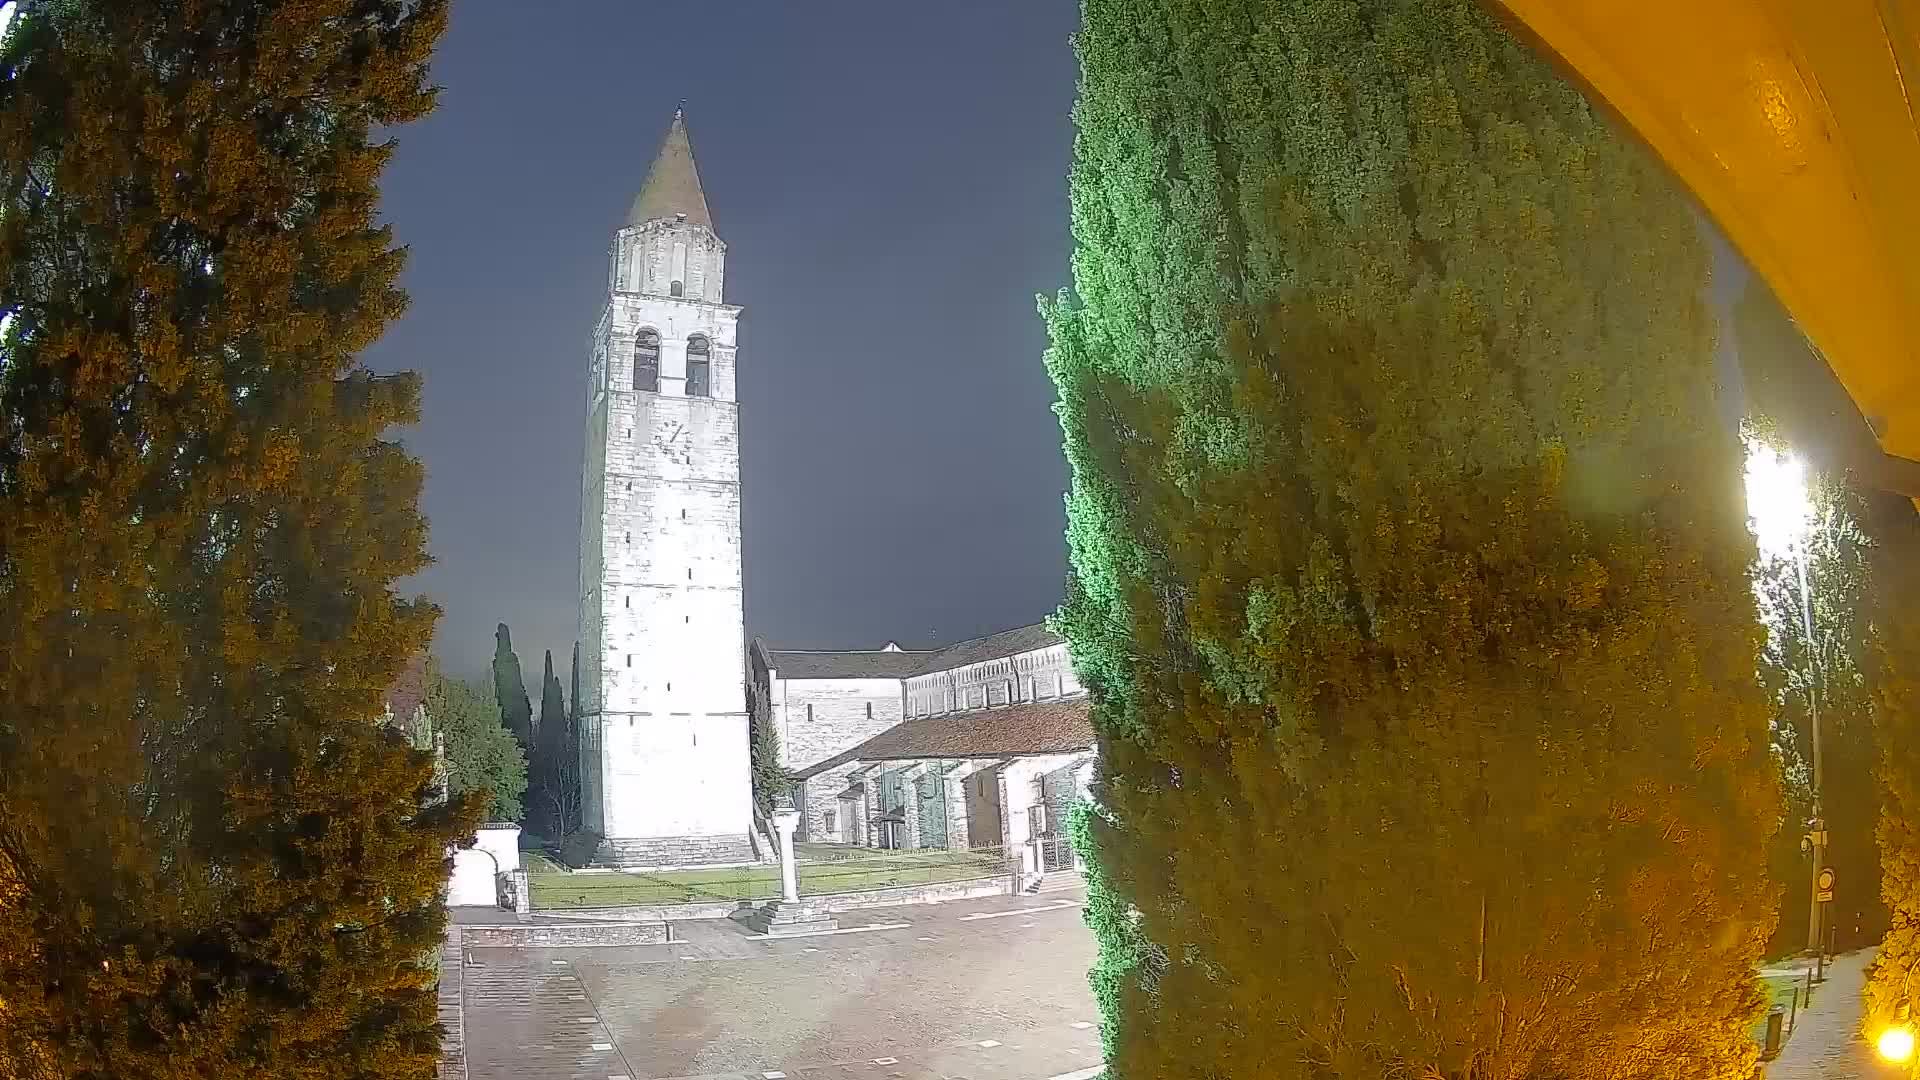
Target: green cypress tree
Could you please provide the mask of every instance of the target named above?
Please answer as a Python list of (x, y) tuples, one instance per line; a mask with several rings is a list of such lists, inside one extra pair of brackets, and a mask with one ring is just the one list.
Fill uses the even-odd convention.
[(1671, 179), (1468, 0), (1267, 0), (1258, 4), (1084, 0), (1073, 176), (1074, 294), (1044, 308), (1073, 484), (1068, 502), (1069, 596), (1059, 618), (1093, 698), (1103, 765), (1087, 842), (1116, 905), (1097, 926), (1112, 1076), (1746, 1076), (1755, 1057), (1746, 1027), (1760, 1005), (1751, 970), (1773, 919), (1760, 853), (1779, 814), (1758, 665), (1737, 435), (1716, 422), (1706, 254)]
[(401, 310), (401, 252), (374, 219), (391, 130), (432, 108), (426, 66), (447, 14), (441, 0), (65, 1), (22, 4), (0, 51), (0, 494), (0, 702), (0, 1075), (31, 1077), (428, 1078), (439, 1054), (432, 957), (443, 933), (446, 852), (474, 823), (470, 805), (433, 802), (433, 761), (379, 722), (382, 693), (430, 636), (436, 611), (395, 591), (425, 564), (420, 468), (392, 438), (392, 428), (417, 420), (418, 378), (370, 375), (355, 358)]
[(571, 732), (571, 723), (561, 685), (554, 671), (550, 649), (545, 655), (541, 704), (535, 736), (534, 775), (534, 823), (543, 836), (562, 838), (568, 830), (566, 823), (577, 804), (578, 777), (577, 752)]
[(771, 814), (779, 797), (791, 788), (792, 780), (780, 763), (780, 743), (778, 733), (768, 717), (762, 715), (762, 710), (755, 709), (750, 712), (750, 764), (752, 788), (756, 804), (763, 814)]
[(494, 690), (504, 723), (523, 749), (530, 752), (533, 748), (533, 715), (519, 660), (513, 649), (508, 625), (503, 622), (496, 625), (496, 650), (492, 663)]

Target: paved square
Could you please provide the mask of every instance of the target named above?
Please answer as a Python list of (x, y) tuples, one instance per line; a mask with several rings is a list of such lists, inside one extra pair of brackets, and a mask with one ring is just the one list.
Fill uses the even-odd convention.
[(1073, 892), (853, 912), (840, 917), (843, 930), (872, 926), (880, 929), (783, 940), (756, 939), (731, 922), (675, 923), (676, 942), (659, 946), (564, 949), (465, 949), (462, 1023), (471, 1080), (682, 1080), (845, 1080), (1041, 1080), (1098, 1067), (1099, 1041), (1087, 976), (1095, 948)]

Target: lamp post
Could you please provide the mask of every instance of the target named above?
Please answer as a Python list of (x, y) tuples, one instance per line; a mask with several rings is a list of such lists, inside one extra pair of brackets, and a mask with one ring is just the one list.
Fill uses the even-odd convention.
[(1916, 969), (1910, 966), (1902, 985), (1893, 1023), (1879, 1033), (1875, 1042), (1875, 1049), (1885, 1061), (1906, 1066), (1904, 1072), (1910, 1077), (1914, 1074), (1916, 1057), (1916, 1037), (1910, 1018), (1907, 992)]

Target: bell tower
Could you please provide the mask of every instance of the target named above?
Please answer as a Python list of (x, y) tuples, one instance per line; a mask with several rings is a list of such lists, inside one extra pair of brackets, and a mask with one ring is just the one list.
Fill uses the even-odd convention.
[(582, 511), (579, 635), (582, 645), (580, 744), (584, 825), (604, 838), (599, 858), (627, 866), (680, 866), (752, 861), (751, 785), (745, 689), (735, 335), (739, 308), (723, 303), (726, 246), (716, 233), (699, 180), (683, 115), (677, 110), (664, 141), (609, 250), (607, 300), (591, 335)]

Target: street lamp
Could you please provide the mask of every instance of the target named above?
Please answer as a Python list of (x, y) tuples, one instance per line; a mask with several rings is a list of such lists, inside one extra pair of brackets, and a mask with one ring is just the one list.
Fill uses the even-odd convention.
[(1881, 1057), (1888, 1061), (1897, 1063), (1906, 1062), (1912, 1058), (1915, 1050), (1915, 1035), (1911, 1028), (1903, 1025), (1888, 1028), (1878, 1038), (1876, 1048)]
[(1749, 520), (1762, 555), (1793, 560), (1797, 572), (1802, 621), (1811, 676), (1808, 683), (1808, 707), (1810, 732), (1812, 820), (1808, 824), (1811, 867), (1809, 946), (1819, 954), (1823, 947), (1821, 871), (1825, 868), (1826, 826), (1823, 817), (1823, 766), (1818, 703), (1818, 656), (1812, 619), (1807, 550), (1813, 527), (1814, 513), (1807, 485), (1804, 464), (1794, 455), (1777, 450), (1752, 437), (1748, 437), (1745, 482)]

